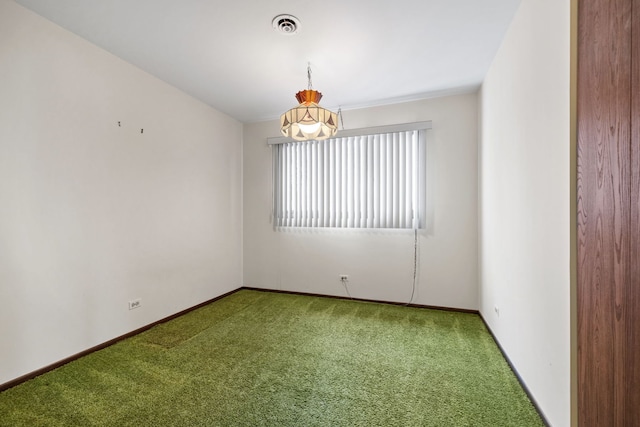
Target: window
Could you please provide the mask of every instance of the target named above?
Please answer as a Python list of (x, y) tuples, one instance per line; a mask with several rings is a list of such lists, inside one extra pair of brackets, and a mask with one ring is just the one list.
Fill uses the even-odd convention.
[(321, 141), (279, 142), (285, 138), (269, 139), (273, 152), (273, 192), (274, 224), (278, 227), (390, 228), (403, 229), (425, 228), (426, 201), (426, 130), (431, 128), (430, 121), (405, 125), (340, 132), (338, 137)]

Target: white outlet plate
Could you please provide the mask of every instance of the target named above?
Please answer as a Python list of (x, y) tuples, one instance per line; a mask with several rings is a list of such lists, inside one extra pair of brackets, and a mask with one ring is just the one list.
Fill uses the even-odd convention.
[(129, 306), (129, 310), (135, 309), (141, 307), (141, 299), (140, 298), (133, 300), (129, 301), (128, 306)]

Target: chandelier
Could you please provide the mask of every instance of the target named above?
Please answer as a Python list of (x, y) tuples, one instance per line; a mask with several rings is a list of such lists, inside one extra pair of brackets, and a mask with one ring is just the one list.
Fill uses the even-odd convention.
[(289, 110), (281, 115), (281, 133), (285, 136), (301, 141), (308, 140), (321, 140), (326, 139), (335, 135), (337, 131), (337, 114), (318, 105), (321, 98), (322, 94), (312, 88), (311, 73), (311, 68), (309, 63), (307, 70), (308, 82), (308, 89), (297, 92), (295, 96), (300, 105)]

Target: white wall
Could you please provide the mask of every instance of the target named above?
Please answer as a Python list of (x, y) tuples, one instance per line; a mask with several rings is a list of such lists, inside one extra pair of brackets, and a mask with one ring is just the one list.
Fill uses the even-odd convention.
[[(241, 286), (241, 234), (241, 169), (242, 125), (10, 1), (0, 1), (0, 384)], [(127, 301), (141, 297), (142, 307), (129, 312)]]
[[(274, 231), (271, 220), (271, 150), (266, 143), (266, 137), (279, 136), (278, 121), (244, 125), (244, 282), (245, 286), (332, 295), (347, 295), (338, 277), (341, 273), (350, 275), (349, 290), (353, 297), (388, 301), (409, 302), (412, 292), (414, 257), (414, 235), (412, 230), (380, 231), (309, 229), (294, 229)], [(434, 226), (430, 233), (419, 232), (419, 279), (413, 303), (477, 310), (477, 94), (471, 93), (400, 104), (344, 112), (344, 122), (348, 129), (428, 120), (432, 120), (433, 129), (428, 136), (430, 162), (433, 166), (431, 194), (433, 201)]]
[(570, 112), (570, 0), (524, 0), (489, 71), (481, 90), (480, 187), (480, 311), (546, 416), (553, 426), (568, 426), (570, 422)]

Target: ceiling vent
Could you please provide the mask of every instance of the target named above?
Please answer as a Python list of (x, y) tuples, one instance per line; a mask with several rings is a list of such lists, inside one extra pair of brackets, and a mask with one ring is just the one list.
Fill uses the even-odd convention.
[(272, 21), (272, 25), (275, 30), (281, 34), (286, 35), (294, 35), (299, 32), (300, 25), (300, 21), (294, 16), (286, 14), (282, 14), (275, 17)]

